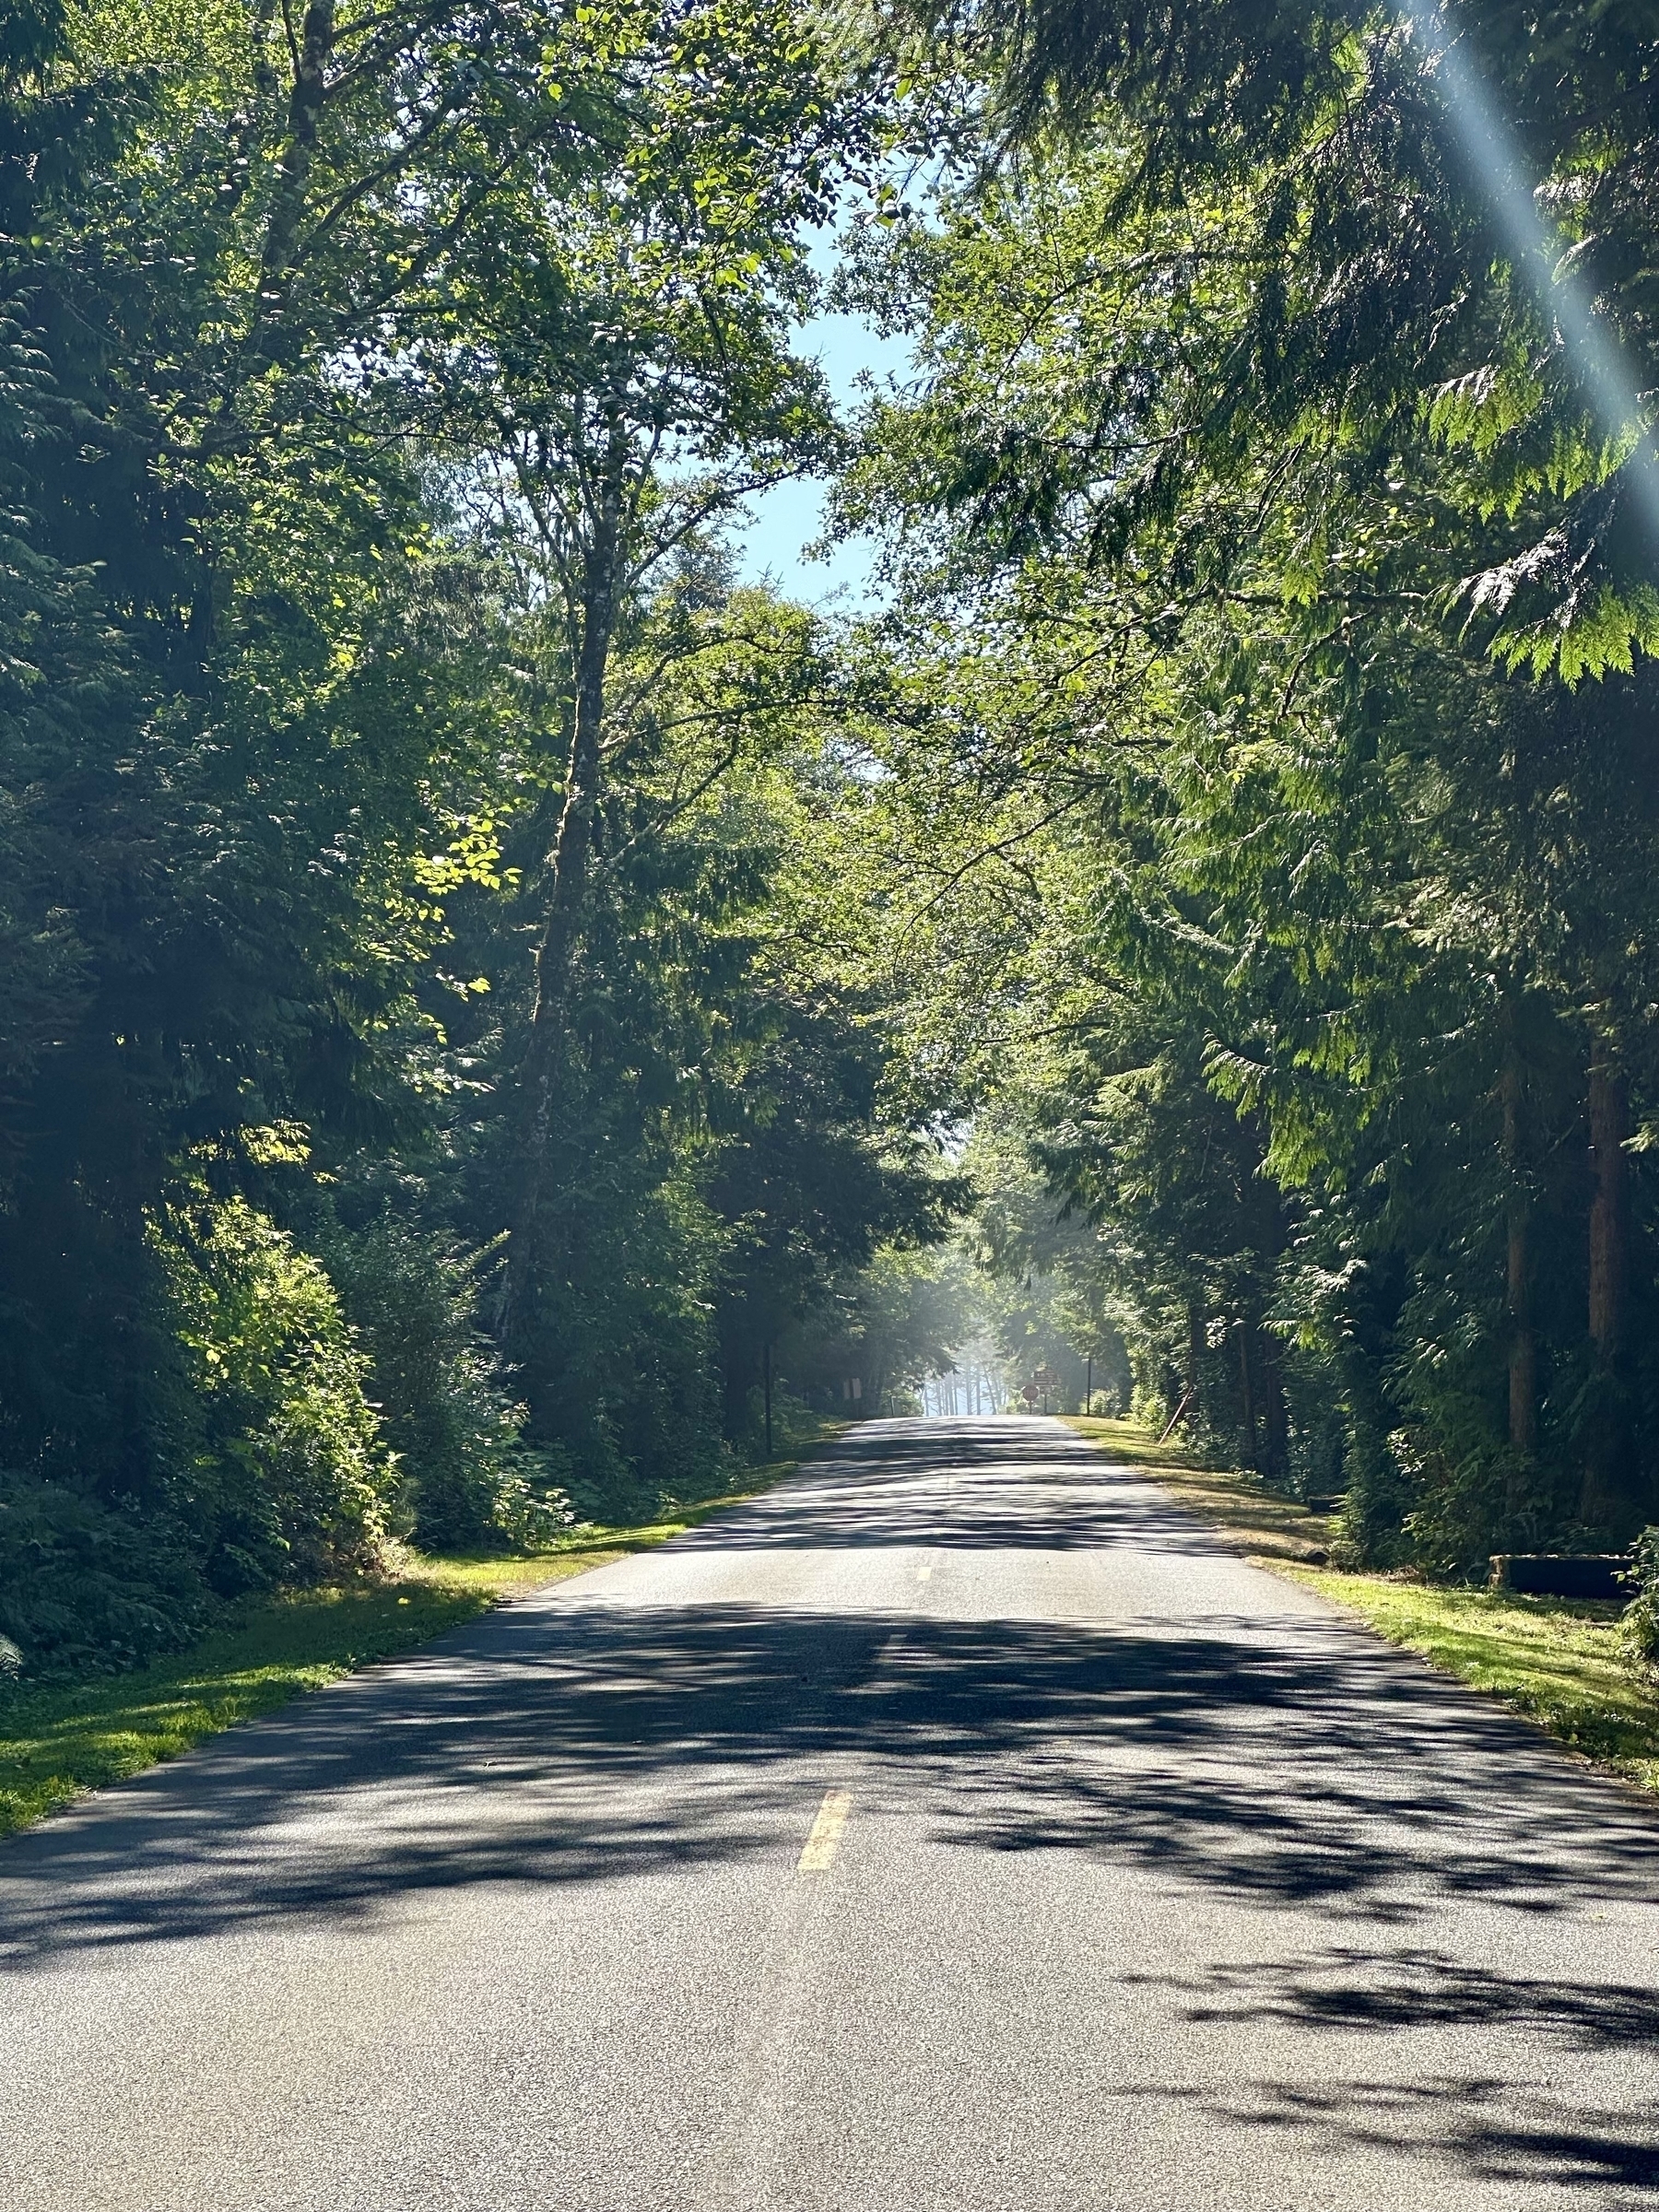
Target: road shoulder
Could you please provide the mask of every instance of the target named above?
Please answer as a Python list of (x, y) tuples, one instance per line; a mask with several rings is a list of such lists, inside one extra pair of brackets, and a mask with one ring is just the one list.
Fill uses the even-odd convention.
[(665, 1520), (629, 1526), (575, 1528), (552, 1551), (492, 1557), (430, 1558), (405, 1551), (385, 1581), (277, 1594), (258, 1600), (191, 1649), (129, 1674), (12, 1688), (0, 1695), (0, 1838), (31, 1825), (95, 1789), (124, 1781), (235, 1725), (265, 1716), (292, 1700), (373, 1664), (404, 1654), (499, 1606), (655, 1547), (789, 1477), (802, 1462), (793, 1458), (744, 1473), (745, 1488), (677, 1509)]
[(1342, 1571), (1326, 1563), (1332, 1523), (1237, 1472), (1199, 1469), (1127, 1422), (1073, 1418), (1066, 1424), (1106, 1453), (1159, 1485), (1252, 1562), (1293, 1580), (1359, 1620), (1382, 1638), (1422, 1657), (1436, 1670), (1499, 1701), (1573, 1751), (1648, 1793), (1659, 1794), (1659, 1681), (1628, 1663), (1619, 1645), (1618, 1606), (1441, 1585), (1392, 1575)]

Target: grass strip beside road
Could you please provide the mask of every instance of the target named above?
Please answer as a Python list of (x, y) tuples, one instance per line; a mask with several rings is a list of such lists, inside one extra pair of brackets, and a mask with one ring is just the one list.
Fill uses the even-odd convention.
[[(87, 1791), (123, 1780), (241, 1722), (262, 1716), (294, 1698), (367, 1665), (401, 1654), (513, 1597), (653, 1547), (740, 1499), (730, 1494), (676, 1510), (674, 1518), (641, 1525), (576, 1527), (549, 1552), (493, 1558), (431, 1558), (407, 1552), (388, 1582), (280, 1594), (247, 1604), (236, 1618), (191, 1649), (129, 1674), (8, 1690), (0, 1695), (0, 1836), (26, 1826)], [(746, 1497), (794, 1470), (794, 1460), (749, 1472)]]
[(1146, 1473), (1249, 1556), (1278, 1562), (1306, 1560), (1310, 1551), (1328, 1548), (1333, 1524), (1295, 1501), (1269, 1492), (1252, 1475), (1195, 1467), (1183, 1458), (1180, 1443), (1159, 1444), (1147, 1431), (1129, 1421), (1088, 1417), (1070, 1417), (1066, 1424), (1107, 1453), (1112, 1460)]
[(1436, 1668), (1497, 1698), (1568, 1746), (1649, 1790), (1659, 1794), (1659, 1685), (1623, 1658), (1618, 1639), (1618, 1606), (1430, 1584), (1378, 1575), (1288, 1566), (1281, 1571), (1355, 1613), (1382, 1636), (1427, 1658)]
[(1436, 1584), (1399, 1576), (1343, 1571), (1310, 1562), (1307, 1555), (1329, 1544), (1331, 1522), (1265, 1489), (1252, 1475), (1195, 1468), (1181, 1460), (1178, 1445), (1160, 1446), (1128, 1422), (1078, 1418), (1069, 1424), (1116, 1459), (1146, 1473), (1246, 1554), (1354, 1613), (1382, 1637), (1426, 1658), (1437, 1669), (1501, 1701), (1568, 1746), (1652, 1792), (1659, 1793), (1659, 1682), (1630, 1665), (1619, 1646), (1618, 1606)]

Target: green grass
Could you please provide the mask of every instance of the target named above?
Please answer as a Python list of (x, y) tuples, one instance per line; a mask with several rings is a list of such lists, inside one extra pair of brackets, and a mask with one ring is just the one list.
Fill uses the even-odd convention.
[(1144, 1431), (1123, 1422), (1077, 1418), (1070, 1424), (1116, 1459), (1143, 1470), (1251, 1557), (1352, 1611), (1385, 1639), (1423, 1655), (1434, 1667), (1499, 1700), (1564, 1743), (1650, 1790), (1659, 1792), (1659, 1682), (1631, 1665), (1620, 1651), (1618, 1606), (1437, 1585), (1394, 1576), (1341, 1571), (1306, 1563), (1309, 1551), (1325, 1547), (1331, 1523), (1265, 1489), (1252, 1475), (1194, 1468), (1182, 1461), (1178, 1445), (1159, 1446)]
[[(739, 1498), (726, 1494), (675, 1509), (675, 1518), (641, 1525), (574, 1528), (552, 1550), (530, 1556), (431, 1558), (407, 1552), (387, 1583), (289, 1593), (249, 1604), (237, 1618), (187, 1652), (125, 1676), (9, 1691), (0, 1701), (0, 1835), (22, 1828), (89, 1789), (118, 1781), (364, 1665), (409, 1651), (511, 1596), (614, 1562), (678, 1535)], [(787, 1461), (749, 1472), (746, 1498), (779, 1480), (798, 1463)]]
[(1183, 1459), (1180, 1444), (1160, 1445), (1146, 1430), (1128, 1421), (1089, 1417), (1069, 1417), (1068, 1425), (1101, 1448), (1111, 1458), (1150, 1476), (1251, 1556), (1279, 1561), (1303, 1560), (1310, 1550), (1327, 1547), (1332, 1524), (1296, 1502), (1265, 1490), (1255, 1477), (1243, 1473), (1196, 1468)]
[(1498, 1699), (1566, 1744), (1652, 1791), (1659, 1792), (1659, 1685), (1623, 1658), (1617, 1605), (1433, 1585), (1382, 1576), (1285, 1565), (1280, 1571), (1356, 1613), (1385, 1639), (1422, 1654), (1437, 1668)]

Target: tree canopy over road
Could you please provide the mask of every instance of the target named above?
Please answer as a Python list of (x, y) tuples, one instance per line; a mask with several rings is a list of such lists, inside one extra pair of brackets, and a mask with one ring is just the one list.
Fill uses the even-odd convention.
[[(387, 1543), (532, 1542), (568, 1509), (616, 1517), (760, 1453), (766, 1418), (889, 1403), (979, 1330), (1079, 1390), (1066, 1359), (1301, 1495), (1342, 1493), (1352, 1558), (1461, 1574), (1498, 1548), (1606, 1547), (1659, 1517), (1659, 477), (1651, 423), (1659, 374), (1659, 14), (1641, 6), (1019, 0), (840, 10), (784, 0), (18, 0), (0, 36), (0, 1626), (32, 1670), (129, 1663), (183, 1640), (238, 1593), (373, 1569)], [(741, 578), (745, 502), (802, 475), (829, 484), (831, 532), (872, 534), (882, 587), (863, 615), (826, 616)], [(830, 307), (907, 340), (913, 367), (839, 412), (814, 352), (812, 316)]]

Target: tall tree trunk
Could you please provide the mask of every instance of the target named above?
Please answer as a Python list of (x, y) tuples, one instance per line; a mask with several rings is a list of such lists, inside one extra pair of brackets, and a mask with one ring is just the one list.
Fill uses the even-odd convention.
[(1206, 1318), (1201, 1300), (1190, 1299), (1187, 1305), (1187, 1341), (1185, 1387), (1189, 1417), (1195, 1418), (1200, 1412), (1202, 1404), (1200, 1386), (1201, 1361), (1207, 1344)]
[(1508, 1368), (1508, 1411), (1509, 1441), (1515, 1449), (1531, 1453), (1536, 1443), (1537, 1366), (1536, 1334), (1531, 1324), (1529, 1218), (1524, 1207), (1512, 1207), (1508, 1229), (1506, 1282), (1512, 1331)]
[(1589, 1282), (1589, 1333), (1598, 1357), (1610, 1364), (1619, 1350), (1623, 1335), (1629, 1250), (1629, 1157), (1623, 1146), (1630, 1134), (1627, 1083), (1606, 1039), (1597, 1039), (1589, 1073), (1589, 1133), (1594, 1188), (1590, 1215)]
[(1536, 1444), (1537, 1350), (1532, 1307), (1531, 1203), (1525, 1174), (1524, 1071), (1516, 1041), (1512, 1007), (1508, 1018), (1500, 1086), (1503, 1124), (1502, 1144), (1510, 1187), (1506, 1211), (1506, 1302), (1510, 1331), (1508, 1363), (1508, 1421), (1510, 1444), (1520, 1452), (1532, 1453)]
[(1610, 1039), (1599, 1034), (1594, 1041), (1590, 1064), (1588, 1111), (1591, 1161), (1594, 1181), (1589, 1220), (1588, 1326), (1599, 1372), (1579, 1503), (1580, 1520), (1593, 1526), (1618, 1522), (1620, 1513), (1627, 1435), (1617, 1367), (1624, 1333), (1630, 1245), (1630, 1174), (1625, 1141), (1630, 1133), (1628, 1087)]
[(569, 1056), (569, 1025), (573, 967), (581, 933), (602, 777), (601, 742), (621, 548), (622, 483), (618, 441), (613, 437), (586, 562), (570, 757), (559, 826), (549, 862), (547, 894), (535, 959), (533, 1011), (521, 1079), (524, 1131), (515, 1218), (508, 1252), (502, 1325), (508, 1339), (529, 1320), (547, 1166)]
[(1262, 1332), (1259, 1338), (1265, 1440), (1265, 1472), (1276, 1481), (1283, 1481), (1288, 1474), (1289, 1450), (1288, 1405), (1284, 1384), (1282, 1344), (1271, 1331)]
[(336, 37), (335, 0), (309, 0), (294, 55), (294, 71), (287, 118), (287, 142), (275, 170), (274, 187), (262, 250), (252, 348), (257, 359), (271, 359), (278, 349), (278, 333), (295, 276), (308, 187), (327, 95), (326, 72)]
[(1252, 1339), (1253, 1335), (1253, 1324), (1247, 1318), (1241, 1321), (1238, 1330), (1243, 1417), (1247, 1441), (1247, 1456), (1252, 1468), (1260, 1473), (1261, 1466), (1256, 1412)]

